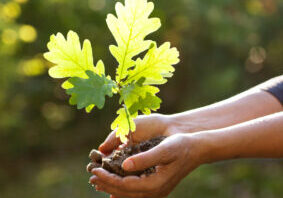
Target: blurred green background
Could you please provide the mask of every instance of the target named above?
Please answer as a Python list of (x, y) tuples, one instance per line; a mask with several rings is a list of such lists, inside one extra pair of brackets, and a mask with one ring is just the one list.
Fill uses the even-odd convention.
[[(65, 36), (69, 29), (76, 31), (82, 39), (89, 38), (94, 46), (95, 63), (100, 57), (105, 61), (107, 72), (113, 75), (116, 67), (115, 61), (108, 51), (108, 45), (114, 42), (105, 22), (106, 14), (114, 11), (115, 0), (0, 0), (0, 198), (70, 198), (93, 197), (98, 198), (107, 197), (106, 194), (95, 192), (88, 183), (88, 174), (84, 171), (88, 160), (88, 152), (101, 143), (110, 131), (110, 124), (114, 118), (117, 107), (117, 98), (109, 99), (103, 111), (95, 110), (91, 115), (67, 105), (68, 98), (60, 86), (60, 82), (47, 76), (47, 71), (51, 65), (43, 59), (42, 53), (47, 51), (46, 44), (51, 34), (61, 31)], [(160, 42), (169, 41), (181, 51), (181, 63), (177, 66), (175, 75), (166, 85), (162, 86), (160, 96), (164, 101), (159, 112), (169, 114), (203, 106), (226, 98), (249, 88), (272, 77), (283, 73), (283, 0), (160, 0), (155, 2), (156, 8), (153, 15), (161, 18), (163, 27), (149, 37)], [(279, 160), (240, 160), (201, 167), (185, 179), (169, 197), (176, 198), (189, 197), (270, 198), (278, 198), (283, 196), (283, 162)]]

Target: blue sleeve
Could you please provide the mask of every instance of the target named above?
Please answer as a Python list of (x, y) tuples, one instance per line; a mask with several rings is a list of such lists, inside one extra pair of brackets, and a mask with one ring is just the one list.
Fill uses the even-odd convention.
[(283, 75), (276, 77), (270, 80), (265, 83), (262, 84), (261, 89), (265, 91), (270, 93), (271, 94), (276, 98), (277, 98), (279, 102), (283, 105)]

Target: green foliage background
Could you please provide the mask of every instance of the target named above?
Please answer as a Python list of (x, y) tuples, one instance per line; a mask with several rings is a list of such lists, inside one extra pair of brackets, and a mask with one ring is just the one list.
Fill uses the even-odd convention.
[[(68, 106), (67, 98), (60, 86), (60, 82), (51, 79), (46, 73), (50, 65), (42, 59), (42, 53), (47, 51), (46, 44), (51, 34), (58, 32), (66, 33), (71, 29), (79, 33), (82, 39), (89, 38), (94, 46), (94, 57), (100, 57), (105, 60), (106, 70), (114, 76), (116, 62), (108, 51), (108, 45), (114, 42), (105, 22), (106, 14), (114, 11), (115, 0), (0, 0), (0, 198), (41, 198), (57, 197), (64, 198), (91, 197), (102, 198), (108, 195), (96, 192), (87, 184), (89, 175), (85, 171), (85, 166), (88, 161), (87, 156), (90, 149), (99, 145), (110, 131), (110, 124), (113, 120), (118, 106), (116, 97), (107, 102), (103, 111), (97, 110), (88, 115), (83, 111), (77, 111), (75, 107)], [(283, 0), (182, 0), (166, 1), (154, 1), (156, 8), (153, 16), (160, 17), (163, 25), (160, 31), (150, 37), (160, 42), (170, 40), (181, 52), (181, 62), (176, 68), (175, 76), (166, 85), (161, 87), (162, 109), (158, 112), (170, 114), (206, 105), (229, 97), (272, 77), (283, 73), (283, 31), (282, 27), (283, 9)], [(244, 160), (235, 162), (223, 163), (201, 167), (185, 179), (169, 197), (184, 197), (277, 198), (283, 195), (283, 163), (279, 160)]]

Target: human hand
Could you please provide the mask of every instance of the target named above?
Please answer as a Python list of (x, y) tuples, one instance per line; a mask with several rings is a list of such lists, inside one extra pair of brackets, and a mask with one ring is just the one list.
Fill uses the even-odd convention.
[(91, 173), (95, 174), (90, 178), (90, 182), (95, 185), (97, 190), (104, 191), (110, 194), (112, 198), (120, 198), (124, 197), (129, 198), (149, 198), (164, 197), (168, 195), (180, 181), (183, 178), (202, 163), (202, 153), (201, 144), (193, 134), (175, 134), (166, 139), (157, 146), (150, 150), (130, 157), (124, 161), (122, 166), (125, 170), (130, 171), (143, 170), (151, 167), (156, 166), (156, 172), (148, 176), (142, 175), (141, 177), (133, 176), (128, 176), (123, 178), (114, 174), (112, 174), (101, 168), (93, 169)]
[[(136, 130), (132, 135), (133, 141), (134, 143), (138, 143), (142, 141), (148, 140), (154, 137), (159, 136), (169, 136), (173, 134), (174, 134), (173, 130), (168, 131), (170, 122), (168, 117), (164, 115), (160, 114), (150, 114), (152, 115), (144, 116), (140, 116), (134, 120), (136, 124)], [(121, 142), (119, 138), (116, 138), (116, 134), (115, 136), (116, 131), (114, 130), (113, 132), (109, 134), (105, 141), (100, 145), (99, 149), (102, 153), (106, 154), (110, 153), (120, 145), (121, 145)]]

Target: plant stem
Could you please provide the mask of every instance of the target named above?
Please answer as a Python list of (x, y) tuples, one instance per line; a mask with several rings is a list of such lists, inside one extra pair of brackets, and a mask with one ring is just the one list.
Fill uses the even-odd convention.
[(129, 138), (128, 145), (131, 146), (133, 145), (133, 141), (132, 132), (130, 130), (128, 137)]
[(133, 140), (131, 128), (132, 128), (129, 120), (130, 119), (130, 115), (128, 111), (127, 107), (124, 103), (123, 106), (125, 109), (128, 121), (129, 127), (129, 136), (128, 134), (129, 141), (128, 142), (129, 146), (132, 146), (133, 144)]

